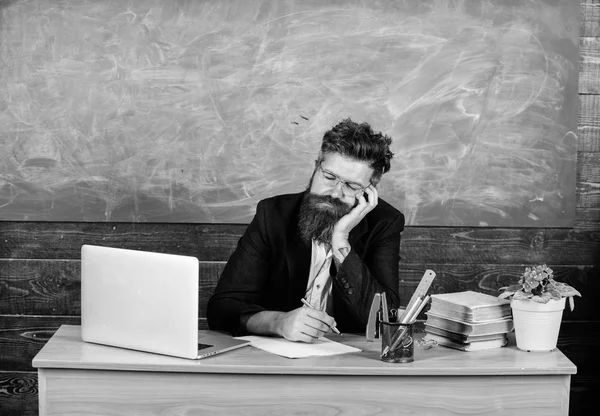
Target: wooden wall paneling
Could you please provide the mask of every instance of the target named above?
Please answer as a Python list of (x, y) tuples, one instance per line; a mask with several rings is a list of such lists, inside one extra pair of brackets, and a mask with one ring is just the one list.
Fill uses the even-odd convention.
[[(81, 312), (80, 279), (80, 262), (76, 260), (28, 260), (0, 260), (0, 314), (9, 315), (79, 316)], [(443, 293), (467, 290), (473, 290), (496, 295), (500, 287), (515, 283), (529, 263), (521, 264), (451, 264), (431, 263), (427, 264), (401, 262), (399, 266), (400, 270), (400, 297), (406, 302), (413, 293), (427, 268), (434, 270), (437, 275), (431, 288), (431, 293)], [(579, 290), (588, 294), (583, 300), (577, 300), (577, 309), (569, 318), (575, 320), (592, 320), (596, 315), (592, 307), (599, 299), (594, 295), (599, 288), (589, 286), (596, 281), (590, 277), (594, 269), (593, 265), (566, 266), (559, 264), (547, 263), (553, 269), (558, 280), (571, 284)], [(200, 262), (199, 318), (204, 318), (209, 297), (213, 292), (226, 262)]]
[[(402, 235), (401, 256), (404, 262), (414, 263), (491, 264), (527, 264), (542, 262), (570, 265), (592, 264), (596, 258), (600, 241), (600, 236), (593, 231), (563, 228), (509, 228), (497, 229), (493, 228), (443, 227), (407, 227)], [(101, 245), (196, 256), (202, 261), (227, 261), (247, 225), (233, 225), (205, 224), (184, 226), (169, 224), (111, 224), (95, 223), (94, 228), (97, 236), (105, 228), (109, 234), (105, 238), (95, 237), (92, 242)], [(11, 259), (79, 259), (82, 240), (91, 242), (92, 238), (84, 238), (88, 224), (74, 223), (36, 223), (0, 222), (0, 258)], [(202, 228), (203, 239), (195, 238), (198, 228)], [(53, 248), (57, 239), (61, 240), (60, 250)]]
[(575, 224), (575, 228), (582, 230), (600, 230), (600, 208), (577, 208), (577, 219)]
[(81, 244), (90, 244), (195, 256), (201, 260), (212, 261), (226, 260), (235, 247), (239, 238), (248, 225), (241, 224), (187, 224), (135, 223), (87, 223), (53, 222), (0, 222), (0, 258), (51, 259), (80, 259)]
[(580, 105), (578, 125), (578, 151), (584, 153), (593, 153), (600, 152), (600, 116), (600, 95), (579, 95)]
[(0, 337), (2, 356), (2, 363), (0, 370), (7, 371), (32, 371), (31, 361), (35, 355), (45, 344), (62, 324), (79, 325), (81, 321), (79, 316), (40, 316), (0, 315)]
[(74, 315), (80, 312), (80, 261), (74, 260), (0, 259), (0, 314), (17, 315), (23, 314), (34, 315)]
[[(81, 312), (80, 279), (80, 260), (58, 260), (0, 259), (0, 314), (9, 315), (62, 315), (79, 316)], [(208, 299), (213, 292), (225, 262), (200, 262), (199, 271), (199, 293), (201, 317), (204, 317), (204, 312)]]
[(600, 94), (600, 38), (596, 37), (582, 37), (580, 40), (580, 65), (579, 88), (579, 94)]
[(600, 152), (595, 153), (580, 153), (578, 158), (577, 187), (576, 193), (577, 197), (577, 207), (582, 208), (588, 208), (596, 211), (600, 206)]
[[(600, 95), (580, 95), (580, 103), (578, 137), (579, 158), (577, 167), (578, 171), (576, 198), (576, 217), (575, 228), (579, 230), (600, 230), (600, 161), (596, 156), (600, 151)], [(596, 3), (591, 9), (596, 13), (595, 18), (596, 30), (599, 26), (600, 3)]]
[(580, 37), (600, 37), (600, 0), (583, 0), (581, 3)]
[(404, 232), (401, 247), (401, 257), (404, 262), (428, 264), (434, 263), (443, 264), (528, 264), (549, 263), (565, 265), (590, 265), (595, 263), (600, 245), (600, 234), (593, 231), (582, 231), (574, 229), (546, 229), (542, 228), (516, 229), (468, 228), (409, 228)]
[(28, 372), (13, 372), (0, 370), (0, 414), (3, 416), (38, 416), (38, 394), (37, 373), (32, 371)]
[(592, 184), (596, 184), (600, 183), (600, 152), (580, 152), (578, 155), (578, 182), (580, 182)]

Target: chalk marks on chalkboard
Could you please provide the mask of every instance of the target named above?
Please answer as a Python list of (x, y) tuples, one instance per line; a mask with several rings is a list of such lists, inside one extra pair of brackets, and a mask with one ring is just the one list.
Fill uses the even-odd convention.
[[(308, 121), (310, 120), (306, 117), (301, 115), (299, 116), (302, 120), (299, 121)], [(291, 121), (291, 123), (299, 126), (300, 124), (299, 122), (295, 121)]]
[(569, 225), (574, 213), (577, 111), (578, 39), (576, 2), (490, 0), (486, 2), (417, 1), (389, 2), (293, 0), (283, 2), (232, 0), (183, 1), (133, 0), (126, 2), (16, 2), (2, 4), (0, 36), (0, 219), (113, 221), (250, 222), (258, 200), (275, 194), (302, 191), (308, 183), (324, 132), (344, 117), (367, 122), (394, 138), (392, 170), (383, 177), (381, 196), (406, 213), (408, 225), (489, 225), (506, 226)]

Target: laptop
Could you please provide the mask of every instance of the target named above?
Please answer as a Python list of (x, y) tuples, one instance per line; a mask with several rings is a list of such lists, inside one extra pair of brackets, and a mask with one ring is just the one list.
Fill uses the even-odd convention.
[(200, 359), (249, 345), (249, 341), (236, 339), (229, 335), (210, 330), (198, 331), (199, 279), (199, 260), (194, 257), (88, 245), (83, 245), (81, 249), (81, 317), (82, 339), (88, 342), (190, 359)]

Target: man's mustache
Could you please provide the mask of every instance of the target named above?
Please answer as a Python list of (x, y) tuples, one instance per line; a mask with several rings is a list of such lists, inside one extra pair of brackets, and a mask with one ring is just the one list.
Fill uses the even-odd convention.
[[(342, 216), (348, 213), (352, 209), (349, 205), (337, 198), (333, 197), (329, 195), (317, 195), (312, 193), (307, 196), (310, 205), (316, 209), (323, 209), (318, 207), (318, 205), (323, 203), (331, 205), (333, 210), (337, 215)], [(356, 200), (355, 206), (357, 202)]]

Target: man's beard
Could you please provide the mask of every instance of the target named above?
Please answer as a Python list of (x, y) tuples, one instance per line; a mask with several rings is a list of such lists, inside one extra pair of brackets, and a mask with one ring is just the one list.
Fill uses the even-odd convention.
[(304, 196), (300, 208), (298, 230), (300, 237), (306, 243), (310, 245), (313, 239), (323, 244), (330, 245), (332, 236), (333, 229), (338, 220), (351, 211), (352, 208), (340, 200), (327, 195), (318, 195), (308, 192)]

